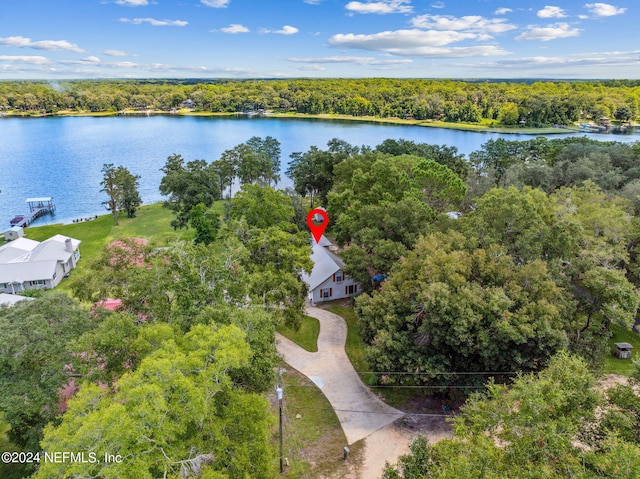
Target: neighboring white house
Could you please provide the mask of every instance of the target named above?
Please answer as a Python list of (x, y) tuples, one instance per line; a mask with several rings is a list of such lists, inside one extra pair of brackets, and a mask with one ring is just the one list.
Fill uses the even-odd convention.
[(340, 256), (334, 252), (329, 248), (333, 245), (323, 236), (318, 244), (314, 242), (311, 257), (314, 265), (310, 275), (303, 275), (303, 279), (309, 288), (309, 300), (314, 304), (321, 302), (351, 297), (357, 294), (361, 287), (354, 281), (346, 276), (343, 270), (344, 264)]
[(54, 289), (64, 277), (75, 267), (80, 257), (79, 246), (81, 241), (61, 235), (56, 235), (43, 242), (39, 242), (22, 237), (0, 247), (0, 293), (16, 294), (26, 290), (35, 289)]

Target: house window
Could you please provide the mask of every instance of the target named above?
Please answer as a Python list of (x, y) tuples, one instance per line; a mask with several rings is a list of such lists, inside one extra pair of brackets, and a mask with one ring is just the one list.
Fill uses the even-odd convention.
[(30, 285), (34, 286), (41, 285), (45, 285), (45, 280), (33, 280), (35, 281), (30, 281)]
[(330, 298), (332, 295), (332, 288), (325, 288), (321, 290), (321, 297), (324, 298)]
[(342, 282), (344, 279), (344, 273), (341, 271), (339, 271), (334, 274), (334, 282)]
[(7, 283), (0, 283), (0, 289), (7, 289), (8, 286)]
[(357, 293), (357, 285), (347, 285), (349, 286), (345, 286), (345, 294), (348, 295), (352, 295)]

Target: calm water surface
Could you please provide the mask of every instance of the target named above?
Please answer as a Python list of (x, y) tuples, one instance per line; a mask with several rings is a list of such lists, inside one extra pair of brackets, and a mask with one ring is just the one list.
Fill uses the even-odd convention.
[[(387, 138), (404, 139), (434, 144), (455, 146), (466, 155), (480, 148), (487, 140), (502, 137), (513, 140), (534, 138), (528, 135), (508, 135), (468, 132), (444, 129), (367, 123), (297, 119), (215, 117), (211, 118), (154, 116), (150, 117), (110, 117), (106, 118), (74, 117), (32, 119), (0, 118), (0, 232), (7, 228), (11, 217), (28, 212), (25, 199), (29, 197), (52, 196), (57, 208), (55, 216), (47, 216), (35, 223), (71, 222), (75, 218), (106, 213), (101, 204), (106, 198), (100, 191), (101, 169), (104, 163), (121, 164), (140, 177), (140, 191), (145, 204), (163, 200), (158, 188), (162, 175), (161, 170), (170, 154), (181, 154), (186, 160), (203, 159), (210, 161), (218, 159), (223, 151), (232, 148), (254, 136), (272, 136), (280, 141), (282, 150), (282, 171), (286, 170), (291, 152), (304, 152), (314, 145), (324, 150), (329, 139), (339, 138), (355, 145), (376, 146)], [(640, 134), (630, 135), (585, 135), (602, 140), (640, 141)], [(291, 186), (291, 181), (283, 175), (279, 187)], [(553, 137), (577, 135), (564, 133)]]

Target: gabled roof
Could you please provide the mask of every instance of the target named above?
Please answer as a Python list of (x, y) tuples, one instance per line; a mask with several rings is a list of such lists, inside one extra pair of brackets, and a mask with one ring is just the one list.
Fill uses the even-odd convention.
[(326, 247), (321, 244), (332, 244), (323, 236), (318, 244), (314, 240), (312, 250), (311, 259), (314, 265), (310, 275), (303, 274), (301, 279), (308, 285), (310, 290), (314, 290), (335, 273), (343, 268), (344, 264), (341, 258), (336, 254), (331, 251)]
[(43, 261), (18, 263), (0, 264), (0, 283), (23, 283), (29, 281), (43, 280), (52, 279), (58, 263), (56, 260)]
[(40, 243), (36, 241), (21, 237), (1, 247), (0, 248), (0, 264), (8, 263), (16, 260), (19, 258), (23, 257), (34, 250)]
[(70, 239), (73, 250), (77, 249), (81, 241), (61, 235), (56, 235), (43, 242), (32, 251), (32, 261), (46, 261), (50, 260), (67, 261), (72, 253), (66, 250), (65, 240)]
[(25, 238), (19, 238), (0, 248), (0, 283), (22, 283), (27, 281), (52, 279), (58, 262), (67, 262), (73, 253), (66, 250), (66, 241), (70, 239), (73, 250), (77, 249), (81, 241), (61, 235), (56, 235), (41, 243)]

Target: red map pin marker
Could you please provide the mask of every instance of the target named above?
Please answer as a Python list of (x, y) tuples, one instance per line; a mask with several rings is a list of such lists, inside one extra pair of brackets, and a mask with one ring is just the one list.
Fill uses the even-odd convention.
[[(317, 208), (310, 211), (307, 216), (307, 223), (317, 244), (320, 240), (328, 224), (329, 220), (328, 216), (325, 210), (321, 208)], [(318, 225), (314, 224), (313, 220), (316, 215), (320, 215), (323, 219), (322, 223)]]

